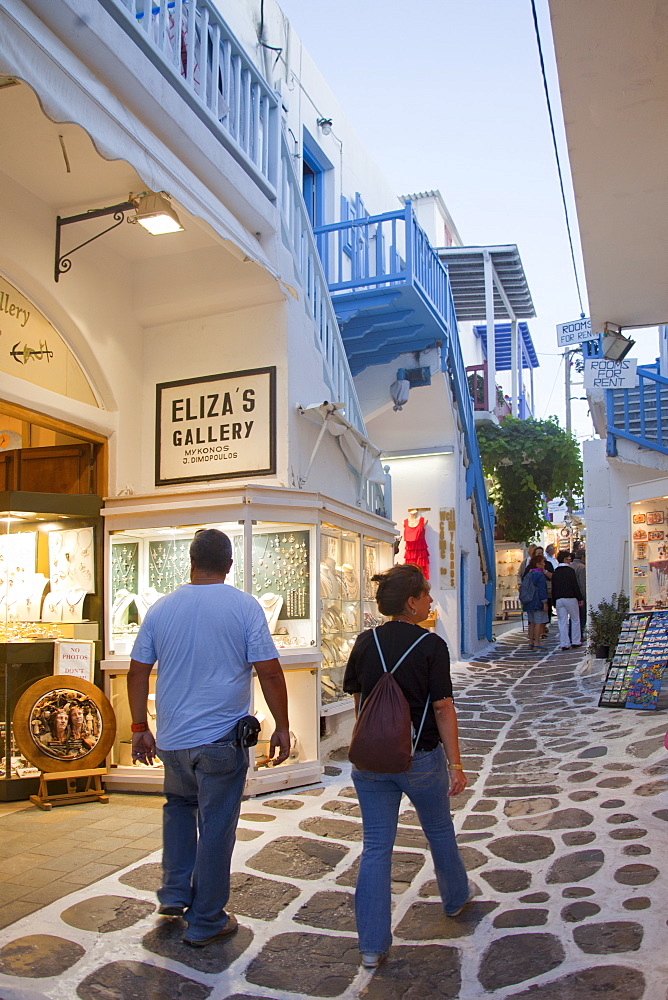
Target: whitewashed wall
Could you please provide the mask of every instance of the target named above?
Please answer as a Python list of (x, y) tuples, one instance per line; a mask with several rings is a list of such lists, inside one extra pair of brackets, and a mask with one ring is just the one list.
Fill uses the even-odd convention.
[(628, 596), (629, 485), (654, 480), (665, 481), (666, 471), (606, 458), (606, 441), (597, 439), (583, 442), (585, 515), (587, 530), (587, 603), (596, 607), (601, 600), (610, 598), (611, 594), (623, 590)]

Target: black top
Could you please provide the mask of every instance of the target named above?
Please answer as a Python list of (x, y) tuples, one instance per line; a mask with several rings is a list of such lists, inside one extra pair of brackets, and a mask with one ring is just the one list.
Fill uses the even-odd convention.
[[(452, 697), (449, 652), (444, 640), (435, 634), (427, 632), (427, 638), (423, 639), (393, 674), (410, 706), (412, 724), (417, 734), (428, 697), (430, 701), (417, 750), (433, 750), (440, 741), (435, 715), (431, 702)], [(344, 691), (351, 694), (360, 693), (362, 702), (368, 697), (383, 671), (372, 630), (367, 630), (358, 636), (349, 658), (343, 682)], [(400, 621), (390, 621), (378, 628), (378, 637), (388, 671), (392, 669), (399, 659), (425, 630), (417, 625)]]
[(552, 599), (555, 601), (560, 598), (575, 598), (579, 601), (584, 599), (579, 587), (575, 571), (569, 564), (561, 563), (554, 572), (552, 579)]

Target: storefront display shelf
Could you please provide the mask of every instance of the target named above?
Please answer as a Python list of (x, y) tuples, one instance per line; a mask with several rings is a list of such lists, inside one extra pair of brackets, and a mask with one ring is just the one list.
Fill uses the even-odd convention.
[(7, 491), (0, 493), (0, 761), (0, 800), (11, 801), (24, 799), (37, 791), (39, 771), (22, 756), (17, 747), (12, 726), (14, 710), (21, 695), (35, 682), (53, 674), (56, 643), (68, 640), (93, 642), (94, 660), (98, 663), (102, 650), (100, 639), (102, 533), (100, 516), (101, 498), (94, 496)]
[[(118, 738), (112, 754), (109, 784), (121, 788), (161, 788), (162, 767), (148, 768), (133, 765), (128, 755), (130, 719), (124, 679), (135, 635), (147, 608), (155, 599), (189, 580), (188, 548), (196, 530), (213, 526), (227, 532), (233, 544), (233, 566), (227, 582), (259, 598), (286, 674), (291, 725), (295, 743), (290, 759), (276, 768), (267, 765), (265, 749), (272, 724), (257, 681), (254, 686), (254, 708), (263, 723), (259, 746), (248, 780), (248, 795), (316, 782), (320, 777), (320, 716), (353, 709), (353, 702), (341, 689), (348, 652), (377, 606), (361, 587), (363, 550), (375, 572), (392, 564), (392, 534), (386, 520), (313, 493), (254, 486), (109, 500), (105, 509), (107, 568), (107, 648), (103, 666), (105, 689), (118, 718)], [(327, 594), (323, 592), (323, 565), (329, 574)]]

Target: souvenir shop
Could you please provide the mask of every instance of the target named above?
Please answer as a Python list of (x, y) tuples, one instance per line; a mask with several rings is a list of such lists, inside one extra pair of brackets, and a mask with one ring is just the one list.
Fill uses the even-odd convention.
[(629, 486), (629, 526), (628, 557), (625, 561), (629, 578), (627, 591), (631, 596), (631, 607), (633, 611), (668, 609), (668, 479), (660, 479)]

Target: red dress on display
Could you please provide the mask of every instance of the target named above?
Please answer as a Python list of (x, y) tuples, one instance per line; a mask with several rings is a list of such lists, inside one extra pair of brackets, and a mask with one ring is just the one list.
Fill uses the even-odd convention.
[(426, 579), (429, 579), (429, 551), (426, 543), (424, 518), (420, 517), (416, 525), (410, 525), (407, 519), (403, 523), (404, 530), (403, 535), (405, 544), (404, 563), (417, 565), (421, 569)]

